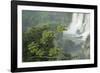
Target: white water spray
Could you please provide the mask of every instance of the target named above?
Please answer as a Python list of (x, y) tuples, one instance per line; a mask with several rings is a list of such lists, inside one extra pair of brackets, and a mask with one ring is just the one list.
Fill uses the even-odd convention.
[[(85, 46), (87, 45), (83, 45), (86, 43), (87, 38), (90, 34), (90, 19), (89, 14), (79, 13), (73, 13), (72, 18), (72, 20), (68, 28), (67, 27), (68, 30), (63, 31), (63, 40), (65, 41), (66, 40), (70, 40), (74, 42), (76, 44), (74, 47), (69, 49), (68, 46), (70, 45), (67, 45), (65, 49), (67, 49), (67, 52), (69, 52), (74, 56), (78, 56), (80, 58), (89, 58), (90, 50), (90, 49)], [(79, 49), (79, 47), (77, 48), (76, 46), (78, 46), (81, 45)], [(89, 40), (88, 42), (90, 42)], [(72, 45), (74, 45), (73, 43)], [(71, 51), (69, 50), (71, 49)]]
[(72, 41), (76, 42), (77, 41), (81, 42), (79, 41), (85, 41), (88, 35), (89, 35), (90, 27), (90, 21), (89, 14), (79, 13), (73, 13), (72, 20), (68, 28), (68, 30), (63, 31), (63, 36), (66, 40), (66, 38), (71, 39), (72, 39)]

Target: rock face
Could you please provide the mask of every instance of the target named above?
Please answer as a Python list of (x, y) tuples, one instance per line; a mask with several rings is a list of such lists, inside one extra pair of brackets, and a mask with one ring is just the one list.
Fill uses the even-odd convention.
[(89, 54), (90, 56), (90, 19), (89, 14), (81, 13), (73, 13), (72, 20), (73, 21), (69, 24), (71, 25), (69, 26), (67, 31), (63, 31), (63, 45), (64, 51), (65, 51), (72, 54), (74, 56), (78, 56), (74, 58), (77, 59), (75, 58), (82, 59), (86, 59), (90, 58)]
[(89, 34), (86, 40), (83, 45), (82, 50), (83, 48), (82, 52), (84, 56), (84, 57), (89, 59), (90, 57), (90, 36)]

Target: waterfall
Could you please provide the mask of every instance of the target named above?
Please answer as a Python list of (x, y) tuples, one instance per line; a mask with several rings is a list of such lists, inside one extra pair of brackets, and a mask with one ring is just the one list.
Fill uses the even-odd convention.
[(89, 14), (79, 13), (73, 13), (72, 20), (68, 28), (68, 30), (63, 31), (63, 34), (64, 38), (67, 38), (75, 40), (76, 39), (77, 40), (81, 40), (85, 41), (86, 37), (89, 35), (90, 25)]
[[(85, 13), (73, 13), (71, 22), (70, 23), (68, 27), (66, 27), (67, 28), (67, 30), (63, 31), (63, 43), (64, 45), (63, 46), (64, 49), (67, 50), (67, 52), (71, 53), (72, 54), (79, 56), (80, 58), (89, 58), (89, 56), (87, 57), (87, 55), (89, 55), (90, 48), (87, 49), (86, 47), (86, 44), (85, 44), (87, 40), (87, 38), (89, 38), (88, 36), (90, 35), (90, 17), (89, 17), (89, 14), (85, 14)], [(87, 44), (88, 44), (88, 46), (90, 45), (88, 44), (90, 41), (89, 40)], [(71, 40), (72, 42), (68, 41)], [(71, 44), (68, 44), (68, 43), (71, 43)], [(87, 55), (86, 55), (86, 52), (87, 52)], [(82, 47), (84, 47), (82, 48)], [(88, 52), (87, 52), (88, 51)]]

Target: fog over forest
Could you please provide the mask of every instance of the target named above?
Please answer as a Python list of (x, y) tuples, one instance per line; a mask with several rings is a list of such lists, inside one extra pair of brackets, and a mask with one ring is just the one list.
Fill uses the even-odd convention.
[(67, 12), (63, 12), (41, 11), (23, 10), (22, 13), (22, 21), (23, 39), (23, 60), (24, 62), (35, 61), (41, 61), (62, 60), (66, 60), (83, 59), (90, 59), (90, 15), (85, 13), (81, 13)]

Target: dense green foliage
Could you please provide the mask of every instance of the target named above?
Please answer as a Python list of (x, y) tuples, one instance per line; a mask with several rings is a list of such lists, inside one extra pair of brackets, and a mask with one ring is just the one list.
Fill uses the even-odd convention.
[[(64, 31), (64, 26), (60, 25), (56, 26), (57, 27), (53, 30), (50, 26), (44, 25), (42, 26), (35, 26), (28, 29), (27, 31), (23, 32), (23, 61), (25, 62), (29, 61), (27, 62), (32, 61), (43, 61), (54, 60), (58, 60), (71, 59), (71, 55), (69, 54), (65, 54), (62, 49), (63, 48), (61, 48), (58, 46), (56, 46), (57, 43), (58, 45), (56, 38), (57, 38), (57, 34), (60, 33), (62, 33), (63, 29)], [(56, 42), (56, 44), (54, 43)]]
[[(67, 42), (64, 43), (62, 40), (63, 33), (61, 33), (65, 30), (68, 30), (65, 27), (69, 26), (70, 22), (71, 22), (72, 14), (71, 12), (65, 13), (67, 12), (58, 12), (42, 11), (37, 11), (27, 10), (23, 10), (22, 13), (22, 29), (23, 35), (22, 33), (23, 38), (22, 41), (23, 47), (22, 54), (23, 52), (22, 58), (23, 62), (28, 62), (33, 61), (31, 62), (37, 61), (41, 61), (62, 60), (68, 60), (72, 59), (72, 58), (71, 54), (66, 51), (65, 49), (67, 48), (66, 45)], [(68, 42), (69, 44), (69, 41)], [(70, 47), (70, 44), (69, 45)]]

